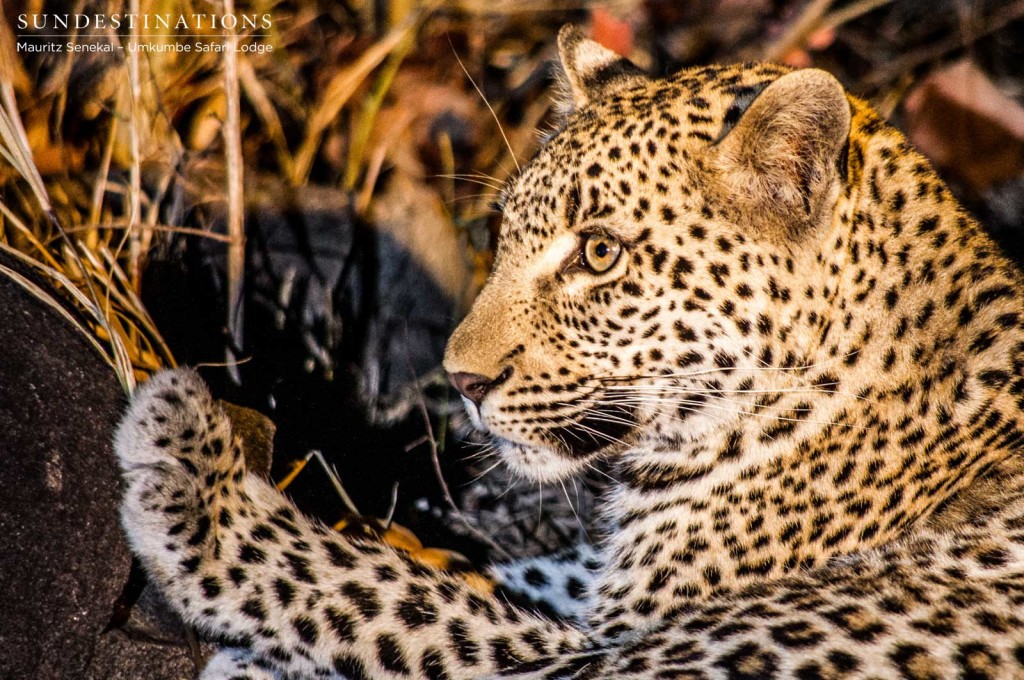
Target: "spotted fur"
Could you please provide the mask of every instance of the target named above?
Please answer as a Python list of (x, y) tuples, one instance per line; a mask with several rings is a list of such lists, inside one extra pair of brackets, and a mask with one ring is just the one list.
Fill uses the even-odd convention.
[[(211, 664), (205, 677), (482, 678), (979, 678), (1024, 676), (1024, 475), (1019, 455), (1024, 388), (1024, 324), (1020, 275), (901, 135), (824, 72), (759, 64), (693, 69), (655, 80), (568, 28), (559, 37), (569, 108), (564, 125), (509, 185), (495, 267), (489, 282), (449, 344), (445, 362), (475, 422), (490, 434), (507, 465), (530, 479), (559, 480), (607, 458), (620, 481), (604, 501), (608, 530), (590, 561), (545, 560), (495, 570), (512, 587), (561, 604), (554, 609), (517, 608), (383, 545), (340, 537), (300, 514), (270, 486), (246, 473), (238, 442), (199, 378), (186, 371), (158, 375), (140, 389), (118, 434), (117, 447), (127, 484), (123, 524), (151, 576), (185, 618), (231, 646)], [(587, 264), (586, 243), (595, 234), (622, 247), (617, 261), (601, 273)]]

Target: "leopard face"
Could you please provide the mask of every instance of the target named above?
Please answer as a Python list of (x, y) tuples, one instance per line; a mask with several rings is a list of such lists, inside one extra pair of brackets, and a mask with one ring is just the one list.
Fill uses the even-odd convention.
[[(475, 423), (492, 435), (507, 465), (525, 476), (546, 481), (574, 473), (599, 456), (613, 456), (640, 442), (700, 437), (740, 412), (724, 395), (749, 392), (758, 368), (805, 363), (813, 352), (813, 333), (794, 322), (821, 301), (804, 299), (793, 279), (827, 276), (817, 246), (833, 222), (842, 178), (840, 158), (850, 127), (849, 106), (840, 84), (821, 71), (791, 72), (775, 65), (739, 70), (694, 69), (663, 80), (648, 79), (620, 60), (617, 72), (609, 72), (608, 58), (591, 43), (563, 46), (567, 79), (576, 105), (563, 127), (508, 186), (494, 270), (470, 313), (450, 340), (445, 363)], [(778, 329), (794, 326), (780, 341)]]

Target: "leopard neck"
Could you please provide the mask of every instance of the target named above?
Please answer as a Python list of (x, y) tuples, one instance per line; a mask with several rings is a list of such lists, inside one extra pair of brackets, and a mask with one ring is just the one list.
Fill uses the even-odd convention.
[[(924, 159), (862, 103), (852, 99), (854, 122), (850, 140), (847, 187), (838, 201), (831, 230), (815, 254), (819, 280), (797, 323), (804, 323), (806, 370), (760, 371), (745, 383), (748, 392), (732, 417), (702, 421), (699, 435), (667, 421), (621, 459), (622, 486), (609, 499), (608, 516), (617, 528), (605, 548), (611, 568), (601, 591), (644, 601), (637, 616), (660, 615), (695, 598), (818, 565), (839, 554), (887, 543), (906, 533), (991, 466), (1008, 457), (1021, 440), (1024, 349), (1019, 275), (975, 222), (960, 207)], [(657, 582), (640, 582), (635, 573), (661, 564)], [(776, 356), (787, 345), (775, 338)]]

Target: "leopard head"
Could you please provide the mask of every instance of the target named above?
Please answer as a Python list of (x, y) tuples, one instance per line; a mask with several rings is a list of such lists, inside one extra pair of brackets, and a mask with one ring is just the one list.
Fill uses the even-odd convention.
[(821, 269), (816, 246), (831, 223), (843, 185), (844, 150), (852, 118), (844, 90), (833, 77), (819, 70), (794, 71), (770, 65), (692, 69), (665, 79), (648, 78), (634, 65), (566, 27), (558, 37), (567, 107), (562, 126), (508, 185), (493, 272), (471, 310), (449, 341), (444, 365), (476, 425), (490, 433), (509, 468), (531, 479), (552, 480), (574, 473), (599, 456), (613, 456), (649, 437), (697, 437), (719, 419), (711, 394), (741, 386), (755, 367), (773, 366), (809, 353), (812, 340), (798, 331), (779, 333), (795, 315), (810, 313), (802, 292), (786, 283), (795, 273)]

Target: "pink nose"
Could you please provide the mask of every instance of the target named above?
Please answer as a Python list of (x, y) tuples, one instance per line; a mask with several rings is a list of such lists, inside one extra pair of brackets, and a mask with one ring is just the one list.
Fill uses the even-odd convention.
[(458, 392), (479, 406), (487, 394), (494, 388), (506, 381), (512, 375), (512, 368), (508, 367), (498, 377), (493, 379), (474, 373), (458, 372), (449, 374), (449, 380)]

